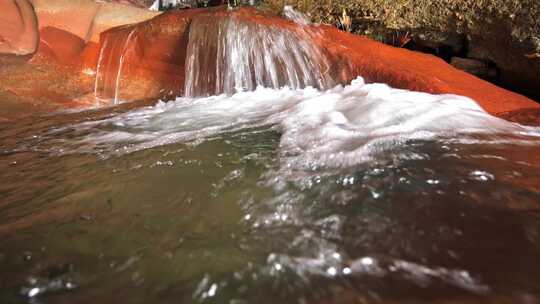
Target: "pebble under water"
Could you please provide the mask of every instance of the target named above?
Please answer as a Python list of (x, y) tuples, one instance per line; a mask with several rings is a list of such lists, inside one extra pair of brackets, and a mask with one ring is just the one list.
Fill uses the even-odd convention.
[(365, 85), (360, 78), (350, 85), (329, 90), (259, 89), (255, 91), (201, 98), (183, 98), (137, 109), (124, 105), (106, 109), (23, 118), (0, 125), (0, 303), (446, 303), (538, 303), (540, 298), (540, 130), (492, 118), (467, 98), (450, 95), (432, 95), (392, 89), (382, 84)]

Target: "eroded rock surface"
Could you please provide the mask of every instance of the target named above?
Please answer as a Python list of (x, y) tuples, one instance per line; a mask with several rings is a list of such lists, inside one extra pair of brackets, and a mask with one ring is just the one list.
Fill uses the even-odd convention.
[(0, 3), (0, 54), (5, 54), (26, 55), (35, 52), (38, 42), (38, 31), (37, 18), (31, 3), (27, 0), (2, 0)]

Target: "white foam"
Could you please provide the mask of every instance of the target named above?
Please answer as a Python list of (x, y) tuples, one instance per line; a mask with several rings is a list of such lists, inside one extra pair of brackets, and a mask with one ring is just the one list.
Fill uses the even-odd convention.
[[(309, 163), (318, 162), (327, 166), (345, 166), (369, 160), (372, 155), (397, 147), (404, 142), (413, 139), (431, 139), (441, 137), (469, 140), (466, 134), (503, 134), (521, 137), (526, 136), (540, 137), (540, 128), (528, 127), (506, 121), (487, 114), (470, 98), (454, 95), (438, 95), (395, 89), (383, 84), (366, 84), (359, 78), (346, 87), (339, 86), (323, 92), (312, 88), (294, 90), (288, 88), (276, 89), (260, 88), (251, 92), (240, 92), (231, 96), (223, 95), (200, 98), (178, 98), (174, 101), (160, 102), (154, 106), (135, 110), (104, 121), (87, 123), (86, 127), (102, 129), (107, 131), (94, 132), (83, 140), (87, 143), (97, 144), (118, 143), (131, 143), (124, 151), (128, 152), (171, 143), (197, 140), (223, 132), (264, 125), (278, 125), (282, 132), (280, 146), (281, 154), (288, 157), (289, 165), (303, 166)], [(85, 128), (81, 125), (76, 128)]]
[(311, 20), (310, 19), (307, 15), (294, 9), (293, 7), (289, 5), (285, 5), (283, 8), (283, 13), (284, 17), (297, 23), (303, 25), (307, 25), (311, 24)]

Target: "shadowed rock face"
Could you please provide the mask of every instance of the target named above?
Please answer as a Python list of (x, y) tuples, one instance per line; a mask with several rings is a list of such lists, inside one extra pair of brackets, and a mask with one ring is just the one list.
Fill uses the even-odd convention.
[(0, 5), (0, 54), (9, 54), (24, 55), (34, 53), (38, 43), (38, 36), (37, 19), (31, 4), (28, 0), (1, 0)]

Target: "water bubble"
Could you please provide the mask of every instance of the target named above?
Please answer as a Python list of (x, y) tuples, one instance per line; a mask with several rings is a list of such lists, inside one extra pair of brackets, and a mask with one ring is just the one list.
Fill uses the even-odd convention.
[(342, 185), (345, 186), (349, 185), (353, 185), (355, 181), (355, 177), (353, 176), (349, 177), (347, 177), (343, 178), (343, 180)]
[(479, 181), (484, 182), (490, 181), (495, 179), (494, 175), (491, 174), (485, 171), (478, 170), (474, 170), (476, 171), (472, 171), (469, 175), (469, 178)]
[(28, 291), (28, 292), (27, 296), (31, 298), (36, 296), (40, 293), (40, 289), (36, 287), (32, 288)]
[(32, 258), (32, 253), (28, 251), (27, 251), (23, 253), (23, 259), (26, 261), (30, 261)]
[(431, 185), (436, 185), (440, 183), (440, 181), (438, 180), (432, 179), (428, 179), (426, 182)]
[(360, 263), (363, 265), (368, 266), (370, 266), (374, 264), (374, 260), (370, 257), (364, 257), (360, 259)]
[(331, 276), (335, 276), (337, 273), (337, 269), (334, 267), (330, 267), (327, 269), (327, 273)]
[(214, 297), (216, 295), (217, 289), (218, 287), (216, 283), (212, 284), (210, 288), (207, 292), (207, 294), (206, 292), (207, 297)]

